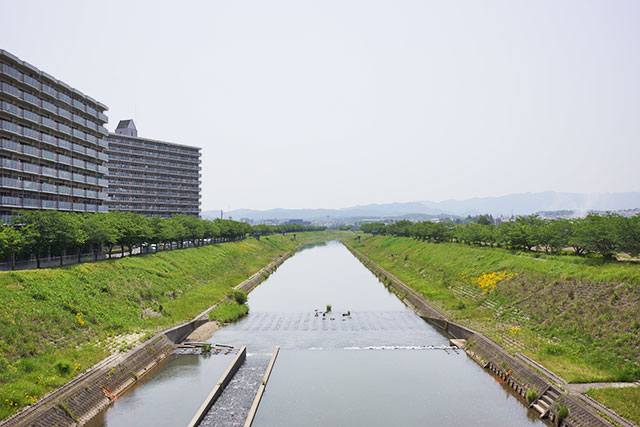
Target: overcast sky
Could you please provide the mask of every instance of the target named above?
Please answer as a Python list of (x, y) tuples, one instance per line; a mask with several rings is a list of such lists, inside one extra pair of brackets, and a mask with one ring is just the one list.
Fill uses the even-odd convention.
[(113, 130), (120, 119), (134, 118), (140, 136), (202, 147), (202, 209), (335, 208), (370, 203), (457, 199), (531, 191), (607, 192), (640, 190), (640, 1), (633, 0), (465, 1), (280, 0), (236, 1), (0, 1), (0, 47), (109, 106), (109, 130)]

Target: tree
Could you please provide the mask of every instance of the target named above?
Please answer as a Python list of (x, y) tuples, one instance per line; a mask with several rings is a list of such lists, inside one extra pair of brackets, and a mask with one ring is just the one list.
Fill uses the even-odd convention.
[(602, 255), (604, 259), (609, 259), (613, 258), (620, 248), (614, 226), (618, 219), (618, 215), (609, 213), (604, 215), (599, 215), (594, 213), (590, 213), (583, 219), (574, 223), (574, 233), (570, 240), (570, 244), (575, 248), (580, 248), (587, 252), (596, 253)]
[(548, 241), (548, 245), (552, 251), (556, 252), (560, 251), (569, 246), (570, 239), (573, 234), (573, 222), (567, 219), (557, 219), (550, 222), (548, 226), (550, 237)]
[(60, 265), (63, 265), (63, 256), (65, 255), (68, 248), (72, 248), (78, 250), (78, 255), (81, 251), (81, 249), (88, 237), (82, 227), (83, 218), (78, 214), (67, 214), (60, 212), (56, 212), (57, 215), (53, 215), (56, 231), (52, 240), (52, 248), (60, 254)]
[(85, 216), (82, 224), (82, 228), (87, 236), (87, 242), (91, 247), (91, 249), (94, 254), (94, 259), (97, 259), (99, 249), (103, 246), (112, 248), (117, 243), (119, 236), (118, 229), (113, 222), (113, 216), (105, 213), (96, 213)]
[(80, 229), (78, 216), (55, 211), (22, 211), (13, 220), (13, 224), (21, 227), (26, 225), (30, 225), (33, 232), (31, 236), (23, 242), (24, 247), (27, 253), (35, 255), (37, 268), (41, 267), (41, 254), (45, 251), (50, 254), (53, 251), (59, 251), (61, 256), (60, 263), (62, 265), (62, 257), (67, 248), (81, 246), (87, 238), (84, 231)]
[(411, 229), (413, 225), (412, 221), (406, 220), (401, 220), (393, 223), (387, 226), (387, 232), (394, 236), (403, 236), (407, 237), (411, 235)]
[(614, 232), (617, 243), (620, 250), (627, 253), (632, 256), (636, 256), (640, 254), (640, 214), (633, 217), (627, 218), (619, 216), (614, 219)]
[(31, 227), (29, 226), (23, 227), (22, 232), (9, 225), (0, 224), (0, 259), (9, 257), (12, 271), (15, 267), (15, 256), (22, 246), (24, 242), (24, 238), (29, 234), (27, 229)]
[(385, 224), (380, 222), (372, 222), (370, 223), (365, 223), (360, 225), (360, 230), (366, 233), (378, 234), (385, 234)]
[(482, 225), (493, 225), (493, 221), (486, 215), (481, 215), (477, 217), (476, 222), (477, 224)]

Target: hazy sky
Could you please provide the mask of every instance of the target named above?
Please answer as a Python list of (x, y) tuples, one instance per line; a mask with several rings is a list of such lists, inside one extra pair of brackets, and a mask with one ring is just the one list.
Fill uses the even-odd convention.
[(109, 106), (109, 129), (113, 131), (119, 119), (134, 118), (141, 136), (203, 147), (202, 210), (221, 208), (332, 208), (379, 202), (456, 199), (543, 190), (582, 192), (639, 191), (640, 187), (640, 4), (639, 0), (460, 1), (329, 1), (58, 1), (0, 0), (0, 46)]

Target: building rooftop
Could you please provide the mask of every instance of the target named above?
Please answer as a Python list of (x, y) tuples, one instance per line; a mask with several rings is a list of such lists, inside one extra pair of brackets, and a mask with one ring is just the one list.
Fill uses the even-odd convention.
[(119, 125), (118, 123), (117, 129), (133, 128), (134, 129), (136, 128), (134, 123), (132, 119), (127, 119), (129, 120), (120, 120)]
[(116, 134), (120, 135), (124, 135), (133, 137), (137, 137), (137, 129), (132, 119), (125, 120), (120, 120), (115, 131)]
[(145, 141), (157, 144), (162, 144), (195, 150), (200, 150), (203, 148), (194, 146), (182, 144), (139, 137), (137, 135), (137, 130), (134, 123), (132, 119), (125, 120), (120, 120), (114, 134), (113, 132), (108, 135), (112, 137), (140, 140), (141, 141)]

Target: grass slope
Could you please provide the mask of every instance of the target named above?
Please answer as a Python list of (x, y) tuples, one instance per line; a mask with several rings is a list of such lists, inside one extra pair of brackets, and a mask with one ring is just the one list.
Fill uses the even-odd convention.
[(431, 244), (408, 238), (381, 236), (363, 236), (360, 244), (353, 238), (345, 239), (345, 243), (353, 246), (407, 283), (444, 311), (447, 316), (486, 334), (512, 352), (520, 351), (572, 382), (615, 381), (628, 381), (640, 378), (640, 267), (635, 263), (608, 262), (571, 256), (552, 256), (515, 253), (502, 249), (445, 243)]
[[(0, 420), (5, 418), (49, 391), (65, 383), (75, 375), (108, 355), (108, 351), (103, 345), (109, 337), (136, 332), (151, 334), (158, 330), (187, 320), (228, 295), (230, 289), (279, 256), (293, 249), (300, 243), (338, 238), (345, 233), (316, 232), (312, 233), (297, 233), (297, 241), (292, 241), (290, 236), (271, 235), (257, 241), (253, 239), (216, 245), (58, 268), (0, 273), (0, 402)], [(157, 315), (143, 316), (144, 309)]]
[(625, 418), (637, 424), (640, 424), (640, 387), (630, 387), (626, 388), (612, 388), (592, 389), (586, 394), (599, 401)]

